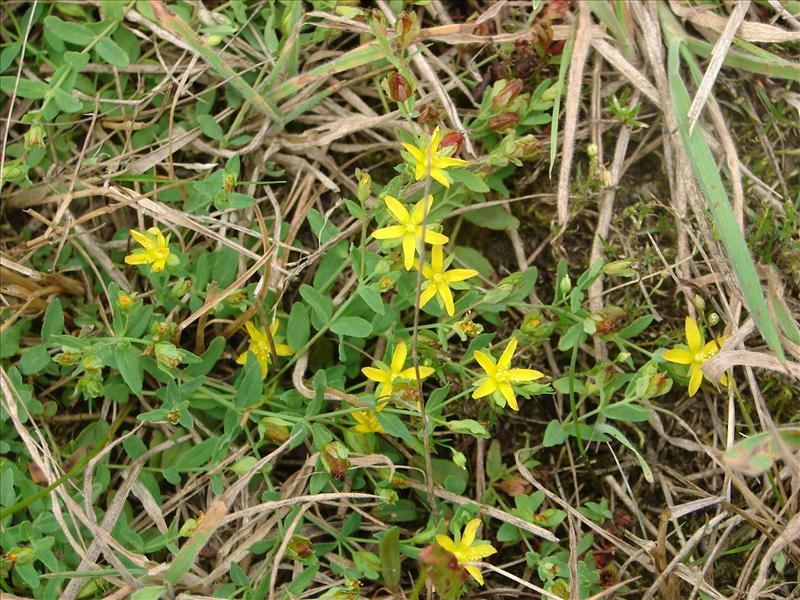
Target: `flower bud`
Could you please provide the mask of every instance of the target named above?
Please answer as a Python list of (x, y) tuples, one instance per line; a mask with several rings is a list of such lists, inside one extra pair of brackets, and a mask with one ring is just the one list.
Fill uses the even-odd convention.
[(441, 110), (435, 107), (431, 104), (424, 104), (420, 109), (417, 119), (417, 124), (424, 125), (432, 123), (438, 120), (441, 114)]
[(389, 96), (396, 102), (405, 102), (413, 93), (411, 86), (404, 76), (397, 72), (393, 72), (388, 78), (388, 84)]
[(16, 546), (9, 551), (5, 556), (6, 560), (16, 563), (16, 565), (21, 566), (28, 564), (34, 561), (36, 557), (33, 549), (29, 547), (22, 547)]
[(314, 554), (313, 546), (310, 539), (302, 535), (294, 534), (291, 538), (287, 547), (287, 550), (289, 557), (295, 560), (303, 560), (310, 557)]
[(526, 334), (532, 334), (541, 326), (543, 317), (541, 313), (537, 312), (532, 312), (525, 315), (523, 319), (523, 322), (520, 328), (521, 331)]
[(154, 345), (154, 351), (156, 359), (159, 364), (168, 368), (173, 368), (180, 364), (182, 357), (179, 349), (171, 343), (165, 342), (159, 342)]
[(399, 14), (395, 27), (395, 31), (400, 48), (405, 48), (414, 43), (416, 38), (420, 32), (420, 27), (415, 13), (408, 13), (404, 11)]
[(514, 79), (505, 83), (502, 88), (492, 97), (492, 104), (494, 108), (506, 107), (515, 99), (523, 87), (522, 81), (518, 79)]
[(370, 197), (372, 186), (372, 181), (369, 173), (360, 169), (356, 169), (356, 176), (358, 179), (357, 198), (363, 203)]
[(226, 172), (223, 179), (223, 189), (227, 192), (232, 192), (236, 186), (237, 180), (236, 176), (232, 173)]
[(97, 398), (103, 395), (102, 381), (98, 378), (90, 374), (86, 374), (79, 379), (75, 390), (80, 392), (87, 398)]
[(290, 423), (279, 418), (275, 417), (266, 417), (260, 420), (258, 428), (262, 438), (280, 444), (284, 442), (289, 438), (290, 432), (288, 426)]
[(608, 275), (626, 277), (634, 277), (636, 274), (636, 269), (631, 268), (635, 261), (632, 259), (622, 259), (610, 262), (603, 267), (603, 272)]
[(192, 280), (188, 278), (179, 278), (175, 283), (171, 285), (171, 289), (173, 297), (179, 298), (186, 294), (192, 286)]
[(440, 148), (445, 148), (449, 146), (454, 146), (453, 150), (450, 154), (450, 156), (458, 156), (460, 152), (465, 137), (459, 132), (455, 131), (451, 131), (443, 137), (440, 143)]
[(24, 148), (28, 151), (35, 147), (44, 147), (44, 141), (46, 137), (45, 131), (41, 125), (37, 123), (33, 123), (24, 136)]
[(704, 300), (701, 296), (697, 295), (695, 295), (693, 299), (693, 302), (695, 307), (698, 311), (703, 312), (705, 311), (706, 304)]
[(64, 366), (70, 366), (76, 364), (80, 360), (81, 356), (80, 352), (68, 350), (64, 349), (64, 351), (54, 356), (53, 359), (57, 364)]
[(343, 480), (347, 471), (350, 467), (349, 454), (348, 450), (344, 445), (337, 441), (333, 441), (326, 445), (321, 455), (322, 462), (325, 469), (330, 475), (339, 480)]
[(569, 275), (565, 274), (559, 284), (560, 290), (563, 296), (569, 293), (571, 289), (571, 281)]
[(519, 121), (519, 117), (516, 113), (508, 112), (504, 112), (490, 118), (488, 125), (489, 129), (496, 132), (504, 131), (505, 130), (516, 125)]
[(224, 38), (220, 35), (216, 34), (212, 34), (207, 37), (205, 41), (206, 41), (206, 45), (211, 46), (209, 47), (214, 47), (218, 45), (222, 42)]
[(119, 294), (117, 298), (117, 305), (120, 309), (128, 311), (133, 305), (134, 303), (134, 298), (132, 295), (124, 294)]
[(597, 157), (598, 153), (599, 150), (597, 145), (593, 143), (589, 143), (591, 144), (588, 144), (586, 150), (587, 154), (590, 159), (594, 159)]
[(102, 369), (104, 364), (100, 357), (95, 354), (89, 353), (84, 356), (82, 361), (82, 365), (85, 371), (89, 374), (93, 376), (99, 374)]
[(469, 319), (465, 319), (458, 322), (452, 327), (462, 341), (466, 341), (470, 337), (474, 337), (483, 332), (483, 326)]
[(719, 323), (720, 319), (719, 315), (715, 312), (710, 312), (707, 317), (709, 325), (713, 326)]

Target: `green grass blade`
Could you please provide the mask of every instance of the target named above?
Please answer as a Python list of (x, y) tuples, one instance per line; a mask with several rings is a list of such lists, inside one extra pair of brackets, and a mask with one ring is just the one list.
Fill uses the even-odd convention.
[[(800, 81), (800, 64), (785, 60), (754, 45), (734, 39), (734, 44), (742, 48), (754, 49), (750, 52), (730, 47), (723, 63), (726, 67), (742, 70), (770, 77), (796, 81)], [(685, 31), (673, 14), (666, 3), (660, 3), (658, 7), (662, 25), (667, 36), (676, 38), (685, 43), (688, 48), (693, 54), (706, 58), (711, 56), (714, 46), (709, 43), (689, 35)]]
[(741, 231), (737, 223), (714, 158), (703, 136), (701, 128), (696, 128), (690, 136), (687, 115), (691, 101), (688, 91), (680, 75), (680, 39), (672, 37), (669, 44), (668, 65), (669, 84), (677, 116), (680, 133), (695, 177), (706, 201), (706, 205), (723, 242), (729, 261), (743, 294), (745, 305), (753, 318), (762, 336), (779, 359), (785, 360), (777, 332), (771, 320), (753, 260)]
[(192, 27), (176, 14), (163, 4), (162, 0), (151, 0), (151, 5), (154, 13), (160, 24), (184, 41), (210, 65), (216, 72), (226, 80), (254, 107), (277, 123), (281, 122), (278, 110), (243, 79), (229, 66), (222, 59), (211, 47), (207, 46)]

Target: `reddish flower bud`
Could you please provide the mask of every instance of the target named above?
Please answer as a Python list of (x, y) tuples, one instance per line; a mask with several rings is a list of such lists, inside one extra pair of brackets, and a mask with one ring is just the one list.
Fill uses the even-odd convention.
[(404, 102), (412, 95), (413, 91), (408, 81), (399, 72), (393, 72), (389, 77), (389, 82), (388, 86), (389, 90), (389, 94), (392, 99), (397, 102)]
[(496, 132), (503, 131), (514, 126), (519, 122), (519, 118), (517, 114), (508, 112), (503, 112), (489, 119), (489, 129)]
[(519, 94), (523, 87), (522, 81), (518, 79), (513, 79), (513, 80), (506, 82), (502, 89), (492, 98), (492, 105), (495, 107), (505, 107)]
[(440, 143), (440, 148), (444, 148), (448, 146), (453, 146), (455, 147), (450, 156), (456, 156), (460, 153), (462, 145), (464, 140), (464, 136), (460, 133), (456, 131), (452, 131), (443, 137)]
[(420, 27), (417, 21), (416, 14), (403, 11), (398, 17), (395, 27), (396, 36), (401, 48), (404, 48), (412, 44), (420, 31)]
[(424, 125), (432, 123), (438, 120), (441, 114), (441, 110), (437, 108), (430, 104), (424, 104), (420, 109), (419, 116), (417, 117), (417, 121), (420, 125)]

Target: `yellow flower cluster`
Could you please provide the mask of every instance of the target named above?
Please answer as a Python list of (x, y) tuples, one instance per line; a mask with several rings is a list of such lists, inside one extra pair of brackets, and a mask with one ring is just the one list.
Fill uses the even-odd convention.
[[(689, 365), (688, 372), (689, 380), (688, 391), (690, 397), (694, 396), (703, 381), (704, 375), (701, 368), (704, 363), (720, 350), (721, 346), (728, 336), (712, 340), (704, 344), (703, 337), (696, 321), (687, 315), (685, 319), (685, 331), (688, 349), (674, 348), (667, 351), (662, 355), (665, 360), (678, 364)], [(720, 385), (727, 386), (727, 377), (723, 374), (720, 380)]]

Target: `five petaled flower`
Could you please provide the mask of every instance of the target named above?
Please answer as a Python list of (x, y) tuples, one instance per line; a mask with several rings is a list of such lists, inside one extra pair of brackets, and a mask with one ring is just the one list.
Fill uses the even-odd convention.
[(428, 144), (419, 147), (406, 143), (402, 144), (404, 148), (412, 157), (415, 170), (415, 180), (419, 181), (425, 177), (428, 171), (428, 157), (430, 153), (430, 174), (432, 178), (442, 184), (445, 188), (449, 188), (451, 181), (445, 169), (452, 167), (461, 167), (469, 165), (468, 161), (441, 155), (439, 148), (441, 137), (440, 128), (436, 126)]
[(482, 586), (484, 582), (483, 577), (479, 569), (475, 566), (463, 564), (482, 559), (498, 552), (489, 542), (481, 542), (474, 545), (476, 533), (481, 521), (476, 518), (467, 523), (458, 541), (455, 541), (449, 537), (444, 535), (437, 535), (436, 540), (439, 545), (447, 551), (454, 555), (458, 563), (463, 565), (469, 574)]
[[(255, 356), (261, 368), (262, 376), (262, 380), (266, 378), (273, 349), (268, 336), (265, 330), (257, 328), (252, 322), (248, 321), (245, 325), (247, 331), (250, 337), (248, 349), (240, 354), (236, 359), (236, 363), (242, 365), (246, 364), (248, 352), (252, 352)], [(289, 356), (293, 353), (288, 345), (274, 342), (275, 353), (279, 356)], [(279, 322), (275, 320), (270, 328), (270, 334), (274, 341), (279, 326)]]
[(151, 272), (159, 272), (163, 271), (170, 256), (170, 251), (168, 246), (169, 236), (166, 239), (158, 227), (151, 227), (144, 233), (134, 230), (130, 230), (131, 237), (143, 247), (132, 250), (132, 253), (126, 256), (124, 260), (126, 264), (136, 265), (152, 264)]
[(369, 410), (371, 411), (357, 411), (351, 414), (357, 422), (355, 426), (355, 430), (364, 433), (381, 433), (384, 431), (380, 423), (377, 418), (375, 411)]
[(511, 384), (522, 383), (536, 380), (543, 377), (543, 373), (532, 369), (509, 368), (518, 342), (516, 338), (512, 338), (496, 364), (490, 355), (480, 351), (475, 351), (474, 356), (486, 373), (487, 377), (483, 378), (479, 387), (471, 396), (476, 399), (481, 398), (500, 390), (499, 391), (513, 410), (518, 411), (519, 409), (515, 393)]
[[(378, 240), (393, 239), (402, 239), (404, 262), (406, 270), (411, 270), (414, 263), (414, 258), (417, 246), (417, 242), (422, 240), (422, 224), (425, 218), (425, 200), (423, 199), (418, 202), (410, 214), (405, 206), (392, 196), (386, 195), (385, 200), (388, 209), (400, 224), (381, 228), (373, 232), (372, 236)], [(448, 237), (430, 229), (433, 225), (429, 223), (426, 228), (424, 242), (434, 245), (441, 245), (447, 243)], [(429, 213), (433, 202), (433, 196), (429, 195), (427, 201), (427, 209)]]
[(422, 274), (426, 281), (420, 297), (420, 308), (424, 307), (431, 298), (438, 295), (443, 302), (448, 315), (453, 316), (455, 311), (452, 292), (449, 283), (459, 282), (478, 275), (478, 271), (471, 269), (457, 269), (445, 270), (443, 250), (441, 246), (432, 246), (431, 263), (422, 267)]
[[(701, 384), (704, 376), (701, 366), (710, 358), (720, 350), (722, 344), (728, 336), (713, 340), (705, 344), (697, 322), (688, 315), (685, 319), (685, 330), (688, 349), (674, 348), (667, 351), (662, 355), (664, 359), (673, 363), (689, 365), (689, 382), (688, 391), (690, 397), (694, 396)], [(727, 386), (727, 377), (723, 373), (720, 382), (723, 386)]]
[[(378, 390), (378, 398), (386, 398), (392, 394), (394, 381), (398, 378), (409, 380), (416, 380), (416, 370), (413, 366), (403, 370), (407, 355), (407, 348), (405, 342), (399, 342), (394, 350), (389, 367), (380, 362), (378, 364), (379, 368), (369, 367), (362, 368), (362, 373), (370, 380), (381, 384)], [(419, 373), (420, 379), (424, 379), (434, 373), (434, 369), (426, 366), (419, 366)], [(379, 411), (387, 404), (384, 402), (378, 408)]]

